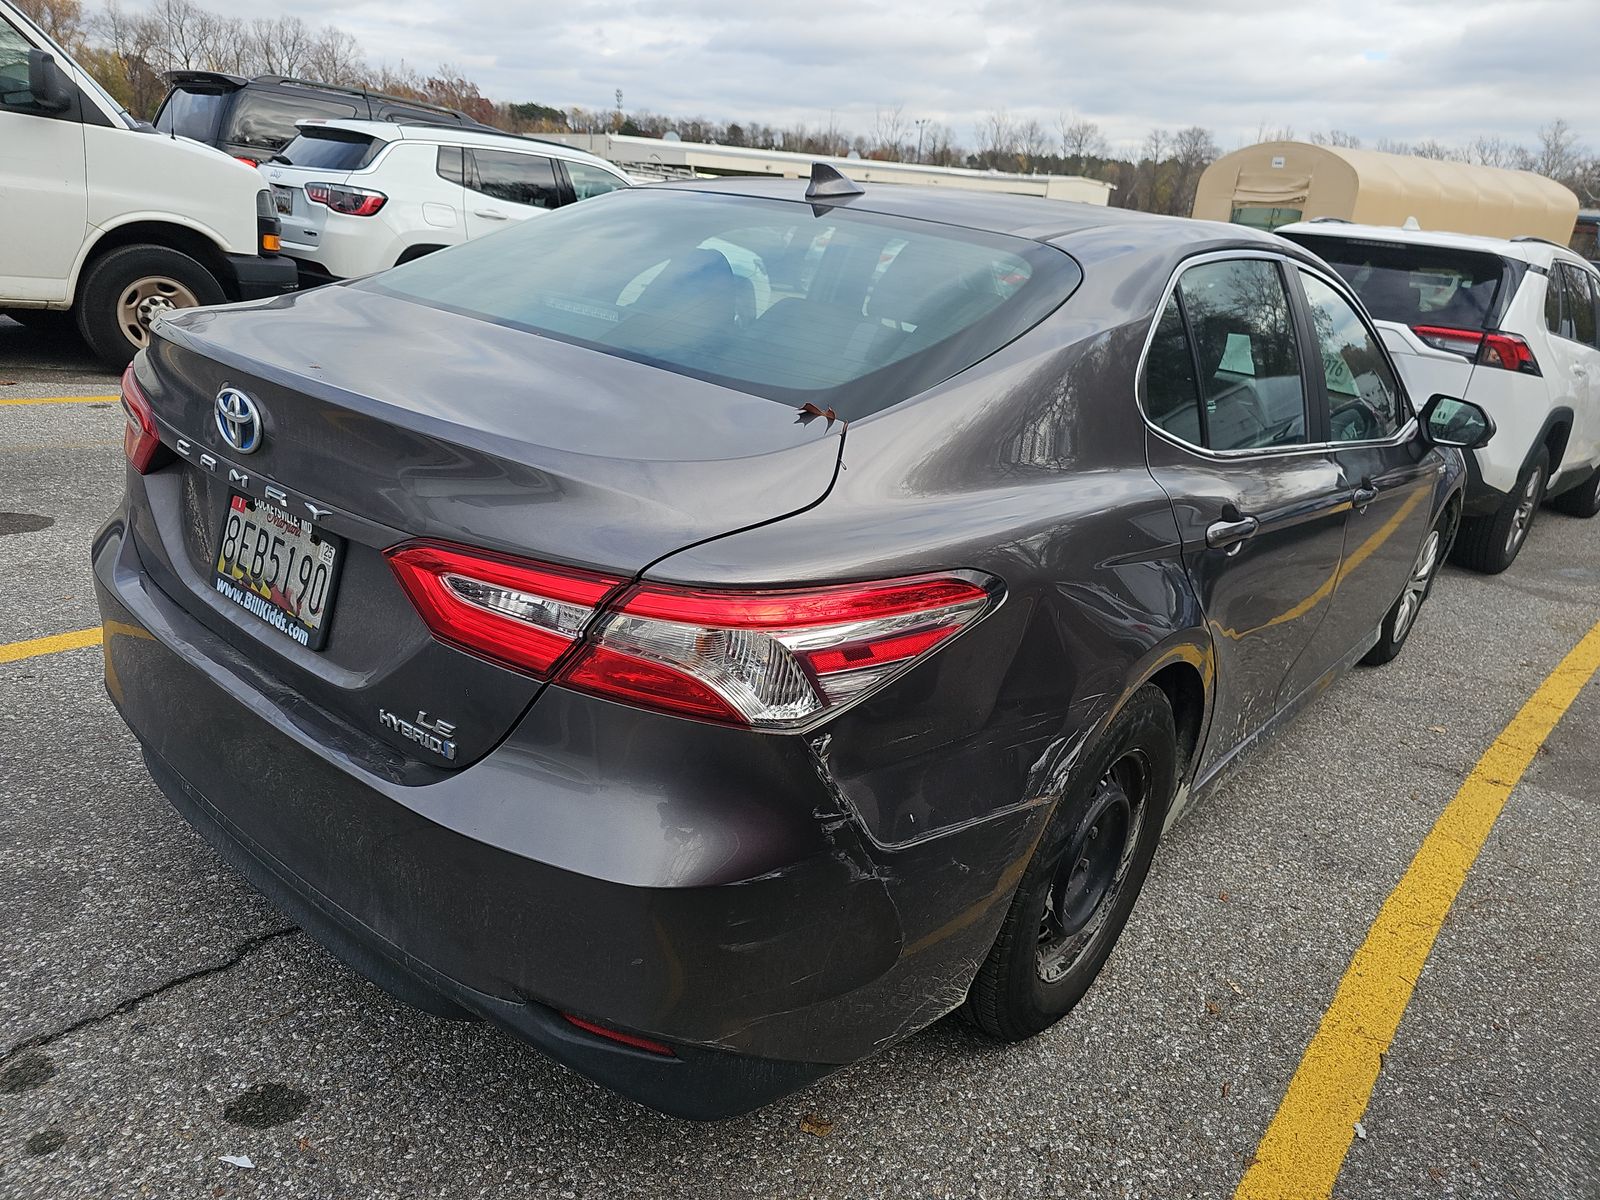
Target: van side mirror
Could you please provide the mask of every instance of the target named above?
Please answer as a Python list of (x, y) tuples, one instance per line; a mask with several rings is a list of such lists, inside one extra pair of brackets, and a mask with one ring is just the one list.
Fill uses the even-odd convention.
[(1418, 416), (1424, 436), (1431, 444), (1469, 449), (1477, 448), (1487, 443), (1495, 433), (1494, 422), (1484, 409), (1472, 402), (1442, 394), (1434, 394)]
[(75, 89), (50, 53), (32, 48), (27, 53), (29, 86), (34, 105), (47, 112), (57, 113), (65, 111), (71, 107)]

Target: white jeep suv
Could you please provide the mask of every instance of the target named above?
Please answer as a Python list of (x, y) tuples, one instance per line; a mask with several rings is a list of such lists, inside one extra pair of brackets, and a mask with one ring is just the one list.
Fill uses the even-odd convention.
[(449, 126), (348, 119), (298, 121), (299, 135), (259, 169), (270, 186), (282, 227), (282, 252), (298, 262), (305, 284), (368, 275), (430, 252), (464, 242), (557, 207), (632, 184), (629, 178), (603, 159), (562, 145), (507, 134)]
[(1505, 570), (1515, 558), (1542, 502), (1582, 518), (1600, 513), (1600, 272), (1571, 250), (1540, 239), (1504, 239), (1317, 220), (1283, 227), (1276, 231), (1321, 256), (1352, 285), (1373, 317), (1412, 394), (1424, 400), (1438, 392), (1474, 401), (1492, 416), (1498, 431), (1489, 443), (1468, 454), (1469, 483), (1464, 514), (1453, 557), (1464, 565), (1492, 574)]

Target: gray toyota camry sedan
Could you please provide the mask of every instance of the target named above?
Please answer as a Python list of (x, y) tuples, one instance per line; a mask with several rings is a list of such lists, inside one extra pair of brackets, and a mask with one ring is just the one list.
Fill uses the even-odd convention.
[(1459, 450), (1493, 432), (1480, 410), (1449, 397), (1408, 397), (1368, 319), (1341, 279), (1303, 249), (1251, 230), (1049, 201), (913, 188), (859, 188), (821, 168), (811, 182), (720, 180), (620, 191), (355, 283), (165, 318), (125, 377), (127, 498), (93, 544), (108, 688), (162, 792), (228, 861), (355, 970), (432, 1014), (489, 1019), (608, 1088), (675, 1115), (717, 1118), (754, 1108), (959, 1010), (989, 1036), (1016, 1041), (1043, 1030), (1073, 1008), (1113, 949), (1169, 822), (1238, 755), (1354, 662), (1390, 659), (1406, 640), (1456, 528), (1464, 469)]

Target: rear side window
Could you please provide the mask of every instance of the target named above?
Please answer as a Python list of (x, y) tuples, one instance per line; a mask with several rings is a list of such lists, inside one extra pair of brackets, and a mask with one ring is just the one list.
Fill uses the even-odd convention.
[(578, 201), (600, 195), (627, 185), (613, 173), (587, 163), (569, 160), (564, 160), (564, 165)]
[(1193, 445), (1205, 445), (1204, 430), (1201, 423), (1200, 398), (1192, 351), (1184, 323), (1176, 290), (1169, 298), (1157, 325), (1146, 361), (1146, 403), (1149, 417), (1160, 428)]
[(887, 407), (955, 375), (1022, 334), (1066, 300), (1082, 277), (1070, 256), (1038, 242), (836, 207), (688, 191), (628, 188), (405, 265), (355, 285), (581, 345), (796, 406), (814, 401), (849, 420)]
[(213, 138), (220, 114), (227, 100), (227, 94), (214, 92), (195, 92), (176, 90), (169, 95), (154, 123), (161, 132), (208, 142)]
[(1304, 388), (1291, 308), (1282, 276), (1276, 262), (1256, 258), (1206, 263), (1190, 268), (1181, 276), (1178, 290), (1195, 354), (1208, 448), (1219, 450), (1266, 448), (1304, 442), (1306, 431)]
[(494, 150), (475, 149), (469, 152), (474, 168), (467, 186), (474, 190), (504, 201), (546, 209), (558, 208), (561, 203), (561, 187), (551, 160), (543, 156)]
[(1421, 245), (1408, 245), (1298, 234), (1292, 238), (1323, 258), (1347, 281), (1374, 318), (1401, 324), (1481, 331), (1495, 319), (1506, 262), (1495, 254)]
[(436, 172), (441, 178), (458, 185), (465, 185), (463, 148), (456, 146), (442, 146), (437, 151)]
[(1350, 442), (1383, 439), (1393, 436), (1401, 427), (1400, 391), (1394, 375), (1377, 340), (1347, 300), (1321, 279), (1301, 270), (1300, 274), (1325, 379), (1331, 441)]
[(349, 118), (358, 115), (355, 105), (340, 101), (310, 96), (287, 96), (271, 92), (248, 89), (240, 93), (222, 140), (256, 149), (279, 150), (298, 134), (295, 124), (297, 120), (316, 118)]
[(345, 171), (357, 170), (369, 164), (386, 144), (368, 136), (343, 130), (309, 127), (280, 151), (280, 157), (293, 166)]
[(1597, 346), (1596, 316), (1594, 298), (1590, 291), (1589, 279), (1586, 273), (1569, 264), (1559, 264), (1557, 268), (1560, 274), (1561, 310), (1559, 327), (1556, 331), (1562, 336), (1592, 347)]

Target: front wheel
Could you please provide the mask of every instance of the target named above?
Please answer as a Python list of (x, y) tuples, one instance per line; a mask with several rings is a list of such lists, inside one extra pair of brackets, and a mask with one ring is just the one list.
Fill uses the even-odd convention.
[(1078, 1003), (1097, 975), (1121, 932), (1147, 875), (1177, 781), (1178, 755), (1173, 715), (1165, 694), (1152, 684), (1138, 690), (1073, 773), (1020, 882), (997, 939), (970, 988), (963, 1015), (985, 1033), (1001, 1041), (1020, 1041), (1050, 1027)]
[(1418, 552), (1413, 568), (1400, 595), (1384, 618), (1380, 628), (1378, 641), (1360, 661), (1367, 665), (1378, 665), (1389, 662), (1399, 654), (1431, 589), (1438, 570), (1443, 562), (1451, 517), (1448, 513), (1429, 532)]
[(94, 353), (110, 367), (124, 368), (137, 352), (149, 344), (151, 323), (159, 316), (174, 309), (222, 303), (226, 298), (216, 278), (196, 259), (163, 246), (135, 245), (114, 249), (90, 265), (80, 285), (75, 310), (80, 331)]

